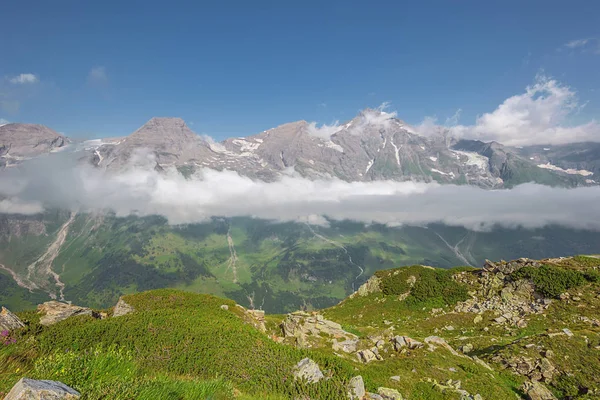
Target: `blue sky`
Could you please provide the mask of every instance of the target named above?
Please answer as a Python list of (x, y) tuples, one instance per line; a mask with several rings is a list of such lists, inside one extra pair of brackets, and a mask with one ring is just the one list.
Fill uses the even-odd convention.
[(43, 0), (4, 2), (0, 27), (0, 120), (41, 123), (74, 137), (126, 136), (153, 116), (174, 116), (184, 118), (196, 132), (220, 138), (253, 134), (285, 122), (303, 119), (325, 123), (352, 118), (360, 109), (389, 102), (400, 118), (417, 125), (427, 116), (435, 116), (442, 122), (461, 108), (460, 124), (474, 124), (476, 116), (492, 111), (507, 98), (521, 93), (542, 73), (571, 88), (583, 106), (566, 123), (581, 123), (600, 115), (600, 1), (426, 1), (414, 2), (382, 1), (252, 1), (192, 2)]

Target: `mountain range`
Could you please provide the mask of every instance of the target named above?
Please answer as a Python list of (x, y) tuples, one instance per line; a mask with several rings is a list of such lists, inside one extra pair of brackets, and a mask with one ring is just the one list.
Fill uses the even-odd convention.
[[(440, 223), (394, 225), (322, 218), (318, 224), (311, 220), (275, 221), (244, 216), (225, 217), (218, 215), (202, 220), (173, 224), (163, 216), (131, 213), (122, 215), (107, 209), (80, 210), (58, 204), (25, 214), (10, 208), (10, 197), (0, 199), (0, 205), (9, 204), (0, 215), (0, 302), (17, 311), (53, 297), (87, 306), (108, 307), (123, 294), (168, 287), (229, 297), (246, 306), (274, 312), (330, 307), (352, 292), (377, 270), (415, 264), (446, 268), (458, 265), (481, 266), (487, 258), (502, 259), (553, 257), (600, 253), (600, 232), (549, 224), (529, 229), (519, 226), (493, 226), (484, 230), (463, 226), (447, 226)], [(71, 139), (44, 126), (12, 123), (0, 126), (0, 175), (26, 168), (32, 162), (69, 154), (81, 165), (108, 176), (119, 177), (131, 169), (148, 168), (169, 180), (174, 172), (193, 187), (194, 179), (209, 170), (228, 171), (268, 184), (291, 175), (303, 177), (302, 185), (311, 180), (351, 183), (419, 182), (448, 187), (466, 187), (487, 193), (527, 182), (566, 188), (597, 186), (596, 176), (600, 173), (600, 143), (579, 143), (556, 146), (532, 146), (520, 148), (451, 137), (447, 130), (426, 136), (389, 113), (368, 109), (341, 125), (319, 127), (305, 121), (292, 122), (246, 138), (231, 138), (218, 142), (193, 132), (180, 118), (153, 118), (127, 137), (89, 140)], [(44, 184), (42, 196), (52, 197), (63, 171), (57, 170), (58, 180)], [(233, 205), (244, 211), (243, 197)], [(78, 188), (65, 187), (67, 193)]]
[(376, 110), (365, 109), (350, 121), (336, 126), (319, 128), (313, 123), (299, 121), (285, 124), (248, 137), (232, 138), (217, 142), (208, 137), (197, 135), (180, 118), (153, 118), (128, 137), (82, 141), (67, 138), (44, 126), (25, 124), (7, 124), (0, 127), (0, 166), (11, 166), (25, 159), (66, 148), (81, 152), (81, 157), (96, 167), (113, 171), (123, 170), (141, 148), (154, 155), (156, 169), (175, 167), (186, 176), (202, 168), (235, 171), (241, 175), (270, 182), (293, 171), (309, 179), (338, 178), (348, 182), (381, 180), (435, 182), (462, 185), (466, 184), (490, 189), (509, 188), (521, 183), (532, 182), (548, 185), (570, 187), (599, 185), (595, 178), (600, 172), (600, 143), (583, 143), (548, 146), (509, 147), (496, 142), (484, 142), (452, 138), (446, 130), (429, 136), (422, 136), (413, 128), (391, 114)]

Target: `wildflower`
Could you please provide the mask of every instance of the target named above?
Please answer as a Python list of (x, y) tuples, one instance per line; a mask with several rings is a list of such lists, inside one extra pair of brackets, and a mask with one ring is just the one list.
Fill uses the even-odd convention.
[(9, 335), (9, 331), (7, 330), (2, 330), (0, 333), (0, 337), (8, 337)]

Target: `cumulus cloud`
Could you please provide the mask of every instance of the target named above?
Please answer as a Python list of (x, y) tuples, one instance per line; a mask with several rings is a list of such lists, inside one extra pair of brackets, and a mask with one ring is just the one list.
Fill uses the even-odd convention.
[(88, 82), (91, 84), (104, 84), (108, 83), (108, 77), (106, 69), (104, 66), (97, 66), (93, 68), (89, 71), (88, 78)]
[[(534, 84), (527, 87), (524, 93), (509, 97), (493, 111), (482, 115), (477, 118), (474, 125), (454, 125), (445, 127), (451, 135), (460, 138), (476, 139), (484, 141), (497, 141), (504, 144), (518, 146), (536, 144), (559, 144), (588, 141), (600, 141), (600, 124), (594, 120), (578, 125), (569, 125), (569, 117), (580, 110), (583, 106), (579, 102), (575, 91), (553, 79), (541, 75), (536, 77)], [(427, 119), (415, 129), (420, 133), (427, 135), (440, 129), (435, 120)], [(447, 122), (453, 122), (451, 117)]]
[(394, 111), (388, 111), (390, 104), (386, 102), (374, 109), (368, 108), (359, 112), (358, 116), (352, 120), (342, 125), (337, 121), (329, 125), (323, 124), (319, 126), (316, 122), (312, 122), (308, 125), (307, 132), (311, 135), (317, 137), (326, 141), (330, 140), (332, 135), (345, 129), (349, 133), (355, 135), (359, 135), (363, 133), (365, 129), (371, 126), (387, 129), (393, 120), (398, 114)]
[(3, 118), (0, 118), (0, 126), (5, 125), (11, 122), (9, 122), (9, 121)]
[(341, 130), (342, 128), (336, 120), (333, 124), (329, 125), (325, 124), (318, 126), (316, 122), (313, 122), (308, 125), (307, 132), (311, 135), (319, 138), (325, 140), (330, 140), (330, 137), (335, 133)]
[(25, 73), (16, 76), (9, 79), (9, 82), (13, 84), (31, 84), (39, 82), (39, 78), (35, 75), (30, 73)]
[(0, 195), (7, 199), (2, 207), (3, 212), (39, 212), (35, 205), (85, 211), (111, 210), (120, 216), (131, 215), (164, 215), (172, 224), (200, 222), (212, 216), (249, 216), (280, 221), (296, 221), (324, 224), (323, 217), (338, 220), (348, 219), (369, 223), (375, 222), (392, 225), (422, 225), (436, 222), (478, 230), (486, 230), (494, 226), (534, 228), (554, 224), (583, 229), (600, 229), (600, 187), (562, 189), (530, 184), (522, 185), (510, 190), (490, 191), (473, 187), (390, 181), (360, 182), (347, 182), (335, 179), (310, 181), (296, 175), (284, 176), (277, 181), (268, 183), (241, 176), (235, 172), (203, 169), (190, 179), (186, 179), (174, 170), (159, 173), (153, 169), (154, 161), (151, 156), (140, 154), (131, 167), (117, 174), (77, 164), (63, 152), (3, 172), (0, 176)]

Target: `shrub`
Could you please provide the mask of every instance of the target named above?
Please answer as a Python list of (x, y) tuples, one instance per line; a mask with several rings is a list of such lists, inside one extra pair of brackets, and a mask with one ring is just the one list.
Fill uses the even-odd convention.
[(585, 276), (582, 272), (548, 265), (543, 265), (539, 268), (533, 267), (524, 267), (512, 274), (514, 279), (531, 279), (536, 287), (536, 291), (546, 297), (551, 297), (556, 298), (571, 288), (579, 286), (586, 282)]
[[(460, 301), (464, 301), (469, 298), (467, 288), (464, 284), (456, 282), (452, 277), (456, 271), (450, 270), (425, 268), (421, 266), (412, 266), (391, 271), (381, 271), (377, 274), (381, 280), (381, 285), (382, 292), (386, 295), (401, 295), (411, 291), (406, 300), (407, 304), (417, 307), (421, 307), (425, 306), (436, 307), (455, 304)], [(411, 275), (415, 279), (411, 281)]]

